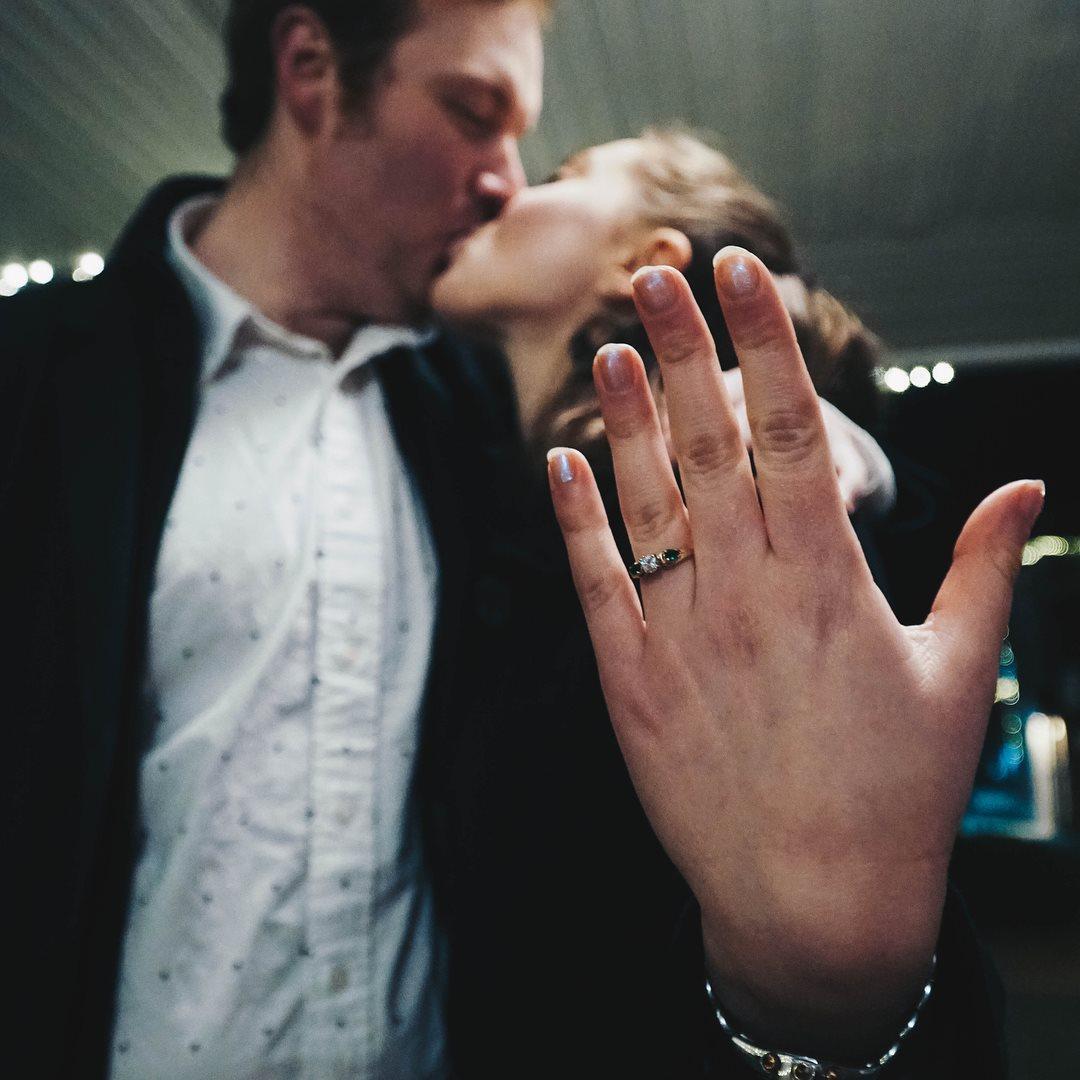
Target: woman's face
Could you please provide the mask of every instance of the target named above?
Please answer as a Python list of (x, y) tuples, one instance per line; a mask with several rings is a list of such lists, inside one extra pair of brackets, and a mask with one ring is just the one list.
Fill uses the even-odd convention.
[(625, 265), (633, 256), (637, 193), (631, 168), (642, 152), (637, 140), (623, 140), (588, 150), (569, 161), (550, 182), (522, 190), (509, 202), (499, 217), (478, 229), (453, 250), (450, 267), (435, 283), (432, 301), (437, 312), (451, 322), (498, 331), (517, 323), (546, 318), (583, 323), (629, 278)]

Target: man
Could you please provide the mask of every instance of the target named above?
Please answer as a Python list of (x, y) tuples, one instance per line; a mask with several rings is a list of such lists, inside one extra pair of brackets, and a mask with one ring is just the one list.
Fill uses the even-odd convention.
[[(233, 4), (224, 130), (240, 162), (226, 190), (195, 180), (168, 185), (146, 203), (95, 285), (20, 297), (4, 325), (4, 604), (18, 635), (7, 658), (15, 746), (8, 758), (12, 864), (18, 869), (11, 983), (20, 996), (7, 1052), (35, 1076), (228, 1076), (739, 1075), (744, 1065), (707, 1004), (699, 908), (643, 815), (610, 732), (557, 565), (534, 542), (539, 515), (522, 493), (505, 376), (486, 358), (399, 327), (423, 318), (428, 288), (460, 237), (497, 210), (523, 183), (516, 142), (540, 110), (541, 5), (531, 0), (284, 4), (269, 0)], [(977, 956), (951, 913), (934, 1002), (920, 1018), (906, 1067), (929, 1070), (994, 1058)], [(861, 1054), (864, 1040), (837, 1037), (846, 1008), (874, 1039), (901, 1026), (926, 965), (885, 963), (888, 991), (857, 1010), (845, 993), (823, 994), (823, 1046)], [(756, 1009), (762, 987), (713, 947), (708, 957), (716, 994), (765, 1035), (815, 1037), (784, 994)], [(753, 928), (786, 962), (805, 959), (774, 923)], [(860, 976), (872, 982), (876, 957), (862, 953)], [(781, 983), (794, 967), (763, 965)], [(744, 959), (746, 935), (727, 942)]]

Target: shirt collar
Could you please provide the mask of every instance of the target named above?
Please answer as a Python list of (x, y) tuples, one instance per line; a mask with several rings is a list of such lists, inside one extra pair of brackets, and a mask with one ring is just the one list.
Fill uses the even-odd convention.
[(208, 382), (216, 376), (230, 354), (237, 332), (254, 311), (253, 306), (232, 290), (199, 261), (190, 248), (186, 238), (194, 234), (219, 199), (216, 195), (194, 196), (179, 204), (169, 218), (166, 251), (166, 259), (177, 274), (192, 303), (202, 346), (201, 382)]
[[(258, 338), (292, 353), (330, 360), (330, 354), (323, 343), (290, 331), (275, 323), (211, 272), (194, 254), (187, 241), (197, 230), (221, 196), (211, 194), (193, 197), (179, 204), (169, 219), (166, 258), (186, 290), (192, 303), (202, 345), (201, 383), (209, 382), (218, 375), (234, 350), (240, 330), (250, 331)], [(339, 379), (369, 360), (398, 347), (424, 347), (437, 336), (433, 328), (369, 324), (358, 329), (334, 365), (335, 375)]]

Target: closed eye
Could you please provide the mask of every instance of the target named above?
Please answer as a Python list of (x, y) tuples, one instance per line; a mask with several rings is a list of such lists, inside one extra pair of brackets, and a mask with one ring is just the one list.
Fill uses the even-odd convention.
[(455, 98), (446, 98), (443, 103), (467, 136), (478, 139), (490, 137), (496, 133), (498, 128), (498, 121), (494, 118), (479, 111), (470, 105)]

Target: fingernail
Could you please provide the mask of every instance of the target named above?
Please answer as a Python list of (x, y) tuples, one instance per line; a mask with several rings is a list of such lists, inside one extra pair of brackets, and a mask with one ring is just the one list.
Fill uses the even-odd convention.
[(1028, 503), (1028, 508), (1033, 522), (1041, 511), (1045, 502), (1046, 491), (1045, 482), (1041, 480), (1031, 481), (1029, 488)]
[(547, 456), (549, 471), (559, 482), (564, 484), (572, 481), (575, 477), (572, 460), (568, 452), (562, 448), (554, 448), (548, 451)]
[(677, 293), (672, 271), (659, 268), (643, 268), (637, 272), (632, 282), (635, 294), (647, 311), (660, 312), (671, 306), (676, 297)]
[(739, 249), (724, 248), (714, 257), (714, 267), (717, 271), (717, 283), (728, 298), (736, 300), (749, 298), (758, 288), (759, 276), (757, 266), (746, 254)]
[(603, 387), (609, 393), (621, 393), (631, 388), (634, 383), (634, 372), (631, 358), (624, 347), (617, 345), (604, 346), (597, 355), (597, 362)]

